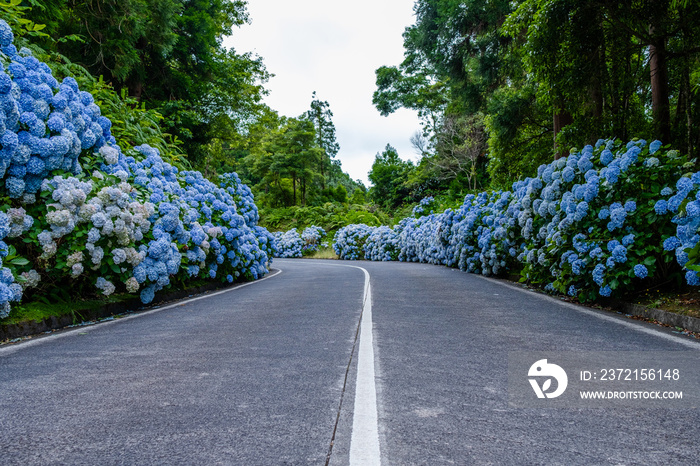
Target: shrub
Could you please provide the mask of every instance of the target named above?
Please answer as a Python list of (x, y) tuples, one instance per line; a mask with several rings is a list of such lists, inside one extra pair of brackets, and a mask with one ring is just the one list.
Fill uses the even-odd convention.
[(182, 284), (195, 277), (233, 281), (237, 277), (255, 279), (267, 273), (274, 247), (270, 233), (256, 225), (258, 216), (251, 192), (234, 174), (222, 175), (219, 187), (195, 171), (186, 171), (162, 160), (158, 150), (146, 145), (126, 149), (129, 155), (124, 154), (111, 133), (111, 121), (102, 115), (91, 94), (80, 90), (76, 80), (68, 76), (59, 84), (46, 64), (34, 58), (28, 50), (16, 51), (10, 27), (0, 20), (0, 176), (3, 181), (0, 191), (4, 201), (0, 213), (0, 241), (0, 285), (0, 318), (8, 315), (11, 301), (18, 301), (33, 290), (50, 291), (54, 286), (110, 295), (116, 291), (139, 292), (143, 303), (149, 303), (157, 291), (176, 281)]
[(322, 240), (327, 234), (325, 230), (319, 226), (313, 225), (312, 226), (305, 228), (301, 235), (301, 238), (303, 242), (302, 252), (305, 254), (314, 252), (318, 250), (321, 245)]
[(303, 253), (302, 251), (304, 244), (304, 242), (295, 227), (285, 232), (277, 232), (273, 233), (274, 236), (277, 253), (276, 257), (287, 258), (302, 257)]
[(355, 260), (363, 259), (365, 256), (365, 252), (364, 248), (365, 242), (369, 236), (376, 227), (371, 227), (364, 224), (350, 224), (338, 230), (334, 237), (333, 249), (340, 259)]
[(518, 272), (528, 281), (541, 285), (550, 291), (556, 291), (587, 300), (631, 290), (669, 279), (678, 269), (673, 263), (673, 254), (685, 271), (687, 283), (695, 285), (700, 284), (700, 234), (700, 173), (683, 175), (692, 165), (657, 141), (648, 144), (643, 140), (635, 140), (625, 144), (615, 140), (599, 140), (596, 145), (573, 151), (569, 156), (539, 167), (537, 176), (513, 183), (512, 191), (495, 191), (466, 196), (461, 207), (436, 214), (422, 215), (431, 201), (428, 197), (414, 208), (414, 216), (402, 220), (390, 231), (384, 230), (380, 233), (365, 226), (351, 224), (349, 232), (336, 236), (336, 252), (343, 258), (357, 258), (361, 247), (367, 260), (395, 259), (389, 251), (398, 251), (396, 259), (454, 266), (466, 271), (488, 275)]

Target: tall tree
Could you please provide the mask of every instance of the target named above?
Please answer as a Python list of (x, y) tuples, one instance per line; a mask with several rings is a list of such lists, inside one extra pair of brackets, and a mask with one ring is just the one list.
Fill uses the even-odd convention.
[(264, 91), (261, 85), (268, 77), (261, 60), (248, 54), (238, 54), (223, 47), (222, 39), (232, 33), (233, 27), (243, 25), (248, 19), (244, 1), (240, 0), (50, 0), (35, 0), (30, 19), (49, 25), (51, 37), (80, 36), (83, 41), (45, 41), (52, 47), (72, 61), (83, 65), (95, 76), (101, 75), (118, 90), (124, 89), (132, 96), (158, 110), (165, 117), (164, 126), (183, 142), (191, 160), (200, 165), (206, 163), (206, 146), (214, 138), (225, 139), (233, 132), (237, 131), (250, 114), (257, 111)]
[(327, 101), (318, 101), (315, 90), (312, 95), (310, 110), (306, 112), (306, 117), (314, 125), (316, 136), (316, 144), (322, 151), (319, 164), (319, 171), (321, 175), (322, 185), (322, 189), (326, 190), (326, 183), (327, 175), (333, 174), (331, 167), (333, 160), (339, 151), (340, 147), (336, 140), (336, 131), (335, 126), (332, 120), (333, 114)]

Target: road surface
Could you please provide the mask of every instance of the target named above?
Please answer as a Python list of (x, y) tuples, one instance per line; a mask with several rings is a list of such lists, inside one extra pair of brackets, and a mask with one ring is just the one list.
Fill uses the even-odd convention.
[(521, 352), (553, 351), (678, 352), (700, 359), (700, 343), (666, 330), (609, 313), (578, 307), (501, 282), (442, 267), (422, 264), (287, 260), (275, 260), (273, 274), (264, 280), (108, 322), (0, 347), (0, 459), (3, 465), (60, 464), (80, 465), (195, 464), (253, 465), (570, 464), (696, 464), (700, 455), (700, 414), (697, 406), (650, 408), (634, 406), (569, 407), (559, 408), (514, 406), (509, 396), (508, 357)]

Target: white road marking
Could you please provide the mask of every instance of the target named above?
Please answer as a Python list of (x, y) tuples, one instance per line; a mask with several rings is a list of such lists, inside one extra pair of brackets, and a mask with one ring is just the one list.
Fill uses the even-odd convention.
[(279, 269), (277, 271), (261, 279), (237, 285), (231, 288), (200, 296), (183, 300), (166, 306), (156, 308), (146, 311), (134, 313), (121, 318), (102, 322), (98, 322), (66, 331), (38, 338), (0, 347), (0, 356), (8, 355), (20, 350), (76, 334), (85, 334), (95, 329), (100, 328), (117, 323), (145, 316), (200, 300), (209, 298), (234, 291), (247, 286), (258, 283), (279, 274), (283, 271)]
[(578, 305), (557, 299), (557, 298), (519, 287), (512, 284), (508, 283), (478, 274), (473, 274), (480, 278), (530, 295), (537, 298), (595, 317), (599, 319), (625, 326), (634, 330), (651, 335), (677, 343), (696, 350), (700, 350), (700, 342), (697, 342), (665, 333), (655, 329), (646, 327), (641, 324), (603, 313), (605, 311), (597, 311)]
[(381, 466), (378, 426), (378, 421), (375, 376), (375, 364), (372, 319), (372, 302), (370, 278), (369, 272), (362, 267), (328, 262), (317, 265), (355, 268), (361, 270), (364, 274), (365, 279), (364, 283), (363, 302), (360, 321), (358, 353), (358, 362), (353, 413), (353, 424), (350, 443), (349, 465), (354, 466)]
[(380, 457), (376, 392), (374, 365), (374, 355), (372, 321), (372, 304), (370, 278), (368, 271), (361, 267), (357, 267), (364, 271), (365, 277), (364, 302), (360, 326), (360, 338), (358, 356), (358, 365), (354, 405), (353, 424), (350, 448), (350, 466), (359, 465), (368, 466), (381, 464)]

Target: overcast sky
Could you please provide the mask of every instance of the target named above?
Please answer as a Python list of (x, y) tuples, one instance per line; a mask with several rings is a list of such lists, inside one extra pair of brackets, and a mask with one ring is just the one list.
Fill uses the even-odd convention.
[(415, 112), (402, 109), (387, 117), (382, 117), (372, 104), (372, 95), (376, 87), (374, 71), (381, 66), (399, 65), (403, 58), (403, 30), (414, 22), (413, 0), (292, 0), (249, 0), (248, 10), (253, 23), (234, 30), (234, 34), (223, 43), (227, 46), (232, 46), (238, 53), (253, 52), (262, 57), (267, 70), (275, 76), (265, 85), (271, 94), (264, 100), (271, 108), (286, 116), (297, 117), (309, 108), (313, 91), (317, 92), (317, 98), (328, 102), (333, 113), (343, 170), (368, 185), (367, 175), (377, 152), (381, 152), (388, 143), (397, 148), (399, 155), (404, 159), (416, 160), (417, 156), (410, 143), (410, 136), (421, 128)]

